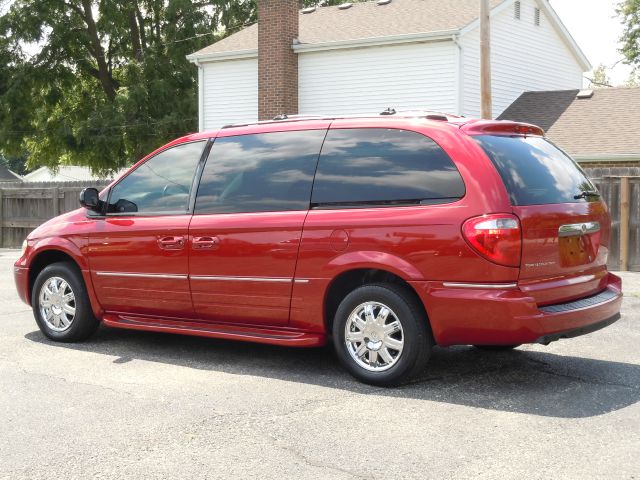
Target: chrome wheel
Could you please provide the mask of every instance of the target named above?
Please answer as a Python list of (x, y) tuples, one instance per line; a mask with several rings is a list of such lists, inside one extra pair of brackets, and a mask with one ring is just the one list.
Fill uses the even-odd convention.
[(75, 295), (69, 284), (62, 277), (51, 277), (46, 280), (40, 289), (38, 306), (41, 318), (51, 330), (58, 332), (63, 332), (70, 328), (75, 317), (76, 309)]
[(367, 370), (379, 372), (387, 370), (394, 366), (401, 356), (404, 345), (404, 338), (402, 326), (396, 314), (384, 304), (376, 302), (365, 302), (356, 307), (348, 317), (345, 327), (345, 344), (351, 356), (359, 366)]

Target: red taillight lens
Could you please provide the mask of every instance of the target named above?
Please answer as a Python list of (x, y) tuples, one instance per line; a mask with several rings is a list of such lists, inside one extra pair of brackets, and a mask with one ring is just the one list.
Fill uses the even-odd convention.
[(515, 267), (520, 267), (521, 249), (522, 242), (520, 222), (516, 216), (507, 214), (491, 214), (469, 219), (463, 224), (462, 231), (465, 238), (474, 250), (487, 259), (495, 263), (506, 266)]

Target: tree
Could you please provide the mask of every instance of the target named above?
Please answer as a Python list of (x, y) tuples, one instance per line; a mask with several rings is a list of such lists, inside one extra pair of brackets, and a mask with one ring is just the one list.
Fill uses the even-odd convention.
[(635, 65), (640, 65), (640, 0), (625, 0), (618, 4), (617, 12), (624, 27), (623, 35), (620, 40), (622, 45), (620, 51), (624, 56), (627, 63)]
[[(129, 164), (175, 137), (197, 130), (197, 69), (184, 58), (189, 54), (255, 21), (257, 13), (256, 0), (13, 0), (8, 10), (6, 0), (0, 0), (0, 154), (8, 158), (19, 157), (28, 151), (28, 166), (55, 166), (63, 163), (89, 166), (97, 173), (109, 173)], [(340, 4), (343, 0), (301, 0), (301, 6)], [(25, 51), (25, 45), (38, 45), (37, 53)]]
[(608, 69), (604, 64), (600, 64), (593, 72), (590, 81), (591, 87), (598, 88), (607, 87), (611, 87), (611, 82), (607, 73)]
[[(7, 12), (0, 19), (0, 154), (18, 156), (29, 151), (29, 165), (56, 166), (60, 163), (87, 165), (101, 173), (115, 170), (128, 164), (172, 138), (197, 129), (197, 103), (196, 70), (184, 57), (249, 22), (255, 21), (255, 1), (229, 0), (203, 0), (199, 2), (188, 0), (15, 0)], [(23, 50), (26, 44), (37, 44), (40, 50), (31, 56)]]
[(627, 87), (640, 87), (640, 67), (636, 67), (631, 71), (627, 80), (625, 83), (626, 88)]

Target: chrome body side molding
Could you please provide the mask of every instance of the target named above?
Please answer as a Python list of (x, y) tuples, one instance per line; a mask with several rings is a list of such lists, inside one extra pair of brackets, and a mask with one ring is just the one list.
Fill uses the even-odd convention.
[(199, 275), (175, 274), (165, 274), (126, 272), (98, 271), (94, 273), (98, 276), (123, 277), (174, 279), (188, 279), (198, 281), (222, 281), (245, 282), (261, 282), (284, 283), (290, 283), (292, 282), (304, 284), (309, 283), (310, 279), (294, 279), (290, 277), (247, 277), (231, 276)]
[(211, 281), (226, 281), (249, 282), (263, 282), (284, 283), (288, 283), (292, 282), (292, 278), (280, 277), (246, 277), (224, 276), (199, 276), (190, 276), (190, 280)]
[(110, 272), (99, 271), (95, 272), (97, 276), (126, 277), (149, 278), (172, 279), (187, 279), (189, 275), (185, 274), (164, 274), (142, 273), (120, 272)]
[(517, 283), (511, 283), (489, 284), (472, 283), (450, 282), (443, 282), (443, 286), (453, 288), (464, 288), (487, 289), (512, 289), (517, 288)]

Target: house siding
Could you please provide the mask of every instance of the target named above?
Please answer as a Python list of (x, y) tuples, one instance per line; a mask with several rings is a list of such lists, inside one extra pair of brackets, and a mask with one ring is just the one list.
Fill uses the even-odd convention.
[[(493, 108), (493, 116), (497, 118), (523, 91), (559, 90), (581, 88), (583, 75), (582, 68), (563, 39), (554, 28), (549, 19), (542, 10), (540, 26), (536, 26), (534, 22), (535, 9), (539, 7), (535, 0), (521, 0), (521, 20), (514, 19), (514, 8), (512, 3), (492, 17), (492, 36), (491, 40)], [(460, 40), (463, 50), (463, 86), (462, 109), (465, 115), (475, 117), (480, 116), (479, 43), (479, 28), (475, 27), (463, 35)]]
[(202, 64), (203, 72), (202, 76), (203, 86), (201, 129), (206, 130), (216, 129), (226, 124), (237, 122), (252, 121), (258, 121), (258, 62), (257, 58), (206, 63)]
[(436, 42), (300, 53), (299, 58), (299, 109), (301, 114), (337, 114), (379, 112), (388, 107), (399, 109), (423, 108), (436, 111), (455, 112), (457, 108), (457, 84), (459, 64), (458, 48), (453, 41)]

